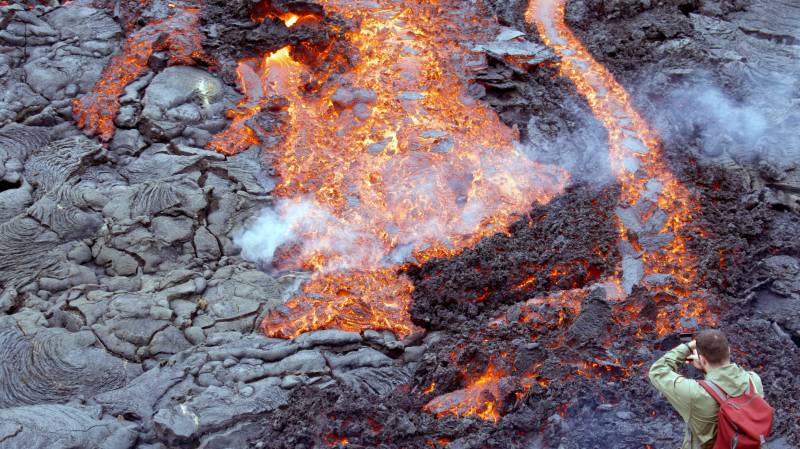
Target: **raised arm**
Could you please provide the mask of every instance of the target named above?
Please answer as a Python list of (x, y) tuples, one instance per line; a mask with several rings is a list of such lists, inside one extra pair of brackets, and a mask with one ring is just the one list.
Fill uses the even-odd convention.
[(693, 351), (688, 344), (681, 344), (666, 353), (652, 365), (649, 371), (649, 379), (653, 386), (663, 394), (685, 421), (690, 421), (692, 400), (699, 386), (696, 382), (677, 373), (678, 368), (686, 362), (687, 358)]

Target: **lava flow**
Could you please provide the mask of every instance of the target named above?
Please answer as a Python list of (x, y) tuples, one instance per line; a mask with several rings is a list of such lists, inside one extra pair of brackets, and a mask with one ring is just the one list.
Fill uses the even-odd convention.
[[(489, 235), (503, 231), (535, 202), (547, 202), (563, 188), (568, 175), (562, 170), (533, 163), (513, 146), (517, 133), (502, 124), (494, 111), (470, 97), (459, 74), (469, 53), (457, 42), (482, 35), (480, 30), (493, 29), (497, 24), (470, 18), (461, 10), (466, 6), (440, 2), (415, 1), (357, 2), (330, 0), (321, 2), (328, 13), (335, 13), (360, 26), (346, 36), (356, 53), (347, 72), (330, 78), (315, 93), (303, 89), (311, 70), (292, 59), (293, 49), (287, 48), (263, 57), (260, 61), (246, 60), (239, 65), (240, 89), (246, 94), (238, 108), (230, 113), (234, 123), (214, 140), (210, 147), (232, 154), (260, 141), (281, 179), (275, 191), (277, 219), (289, 238), (272, 262), (281, 269), (308, 269), (314, 272), (299, 294), (264, 319), (263, 329), (268, 335), (287, 338), (313, 329), (334, 328), (349, 330), (388, 329), (403, 337), (414, 331), (409, 314), (413, 283), (397, 271), (406, 263), (421, 263), (431, 258), (454, 255)], [(267, 145), (253, 119), (274, 94), (288, 99), (286, 131), (278, 145)], [(275, 231), (257, 226), (243, 238), (259, 239)], [(255, 257), (273, 259), (270, 250)]]
[(147, 71), (149, 59), (154, 52), (167, 51), (169, 58), (168, 65), (192, 65), (197, 60), (206, 60), (202, 46), (202, 34), (199, 30), (198, 23), (200, 16), (200, 9), (192, 8), (176, 9), (173, 14), (166, 19), (154, 21), (130, 35), (125, 43), (122, 54), (113, 57), (90, 93), (73, 101), (73, 112), (79, 128), (89, 135), (97, 135), (103, 142), (112, 139), (115, 129), (113, 121), (120, 107), (119, 100), (126, 86)]
[(623, 256), (622, 267), (618, 268), (619, 279), (626, 293), (630, 294), (634, 285), (641, 285), (650, 291), (660, 293), (678, 303), (674, 313), (660, 313), (656, 331), (661, 335), (683, 327), (681, 319), (696, 323), (700, 320), (710, 321), (702, 293), (696, 291), (696, 258), (688, 252), (685, 231), (698, 211), (698, 206), (686, 187), (681, 184), (665, 164), (661, 156), (659, 137), (633, 107), (627, 92), (604, 66), (598, 63), (565, 23), (565, 0), (531, 0), (525, 14), (526, 22), (537, 29), (544, 42), (560, 56), (560, 73), (574, 83), (579, 94), (585, 97), (593, 113), (604, 125), (608, 133), (609, 153), (613, 170), (622, 188), (621, 206), (617, 210), (621, 252)]

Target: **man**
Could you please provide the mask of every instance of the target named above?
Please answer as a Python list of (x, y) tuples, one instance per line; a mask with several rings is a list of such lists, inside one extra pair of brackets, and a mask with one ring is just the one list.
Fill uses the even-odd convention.
[(751, 379), (758, 395), (763, 396), (763, 387), (759, 376), (753, 372), (749, 372), (730, 362), (730, 351), (728, 342), (724, 334), (718, 330), (705, 330), (696, 335), (694, 340), (688, 343), (683, 343), (665, 354), (651, 366), (649, 373), (650, 382), (662, 393), (687, 424), (682, 449), (708, 449), (714, 446), (717, 429), (717, 416), (720, 408), (714, 398), (695, 380), (686, 378), (676, 372), (681, 365), (688, 362), (705, 373), (705, 379), (716, 384), (729, 396), (738, 396), (744, 393)]

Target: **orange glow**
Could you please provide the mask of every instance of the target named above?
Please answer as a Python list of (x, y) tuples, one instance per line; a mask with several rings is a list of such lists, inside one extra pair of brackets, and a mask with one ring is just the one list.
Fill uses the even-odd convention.
[(370, 427), (372, 431), (376, 434), (381, 432), (383, 428), (383, 425), (382, 425), (371, 417), (368, 417), (367, 420)]
[(282, 21), (287, 28), (289, 28), (300, 22), (301, 23), (307, 21), (315, 21), (319, 19), (316, 15), (311, 13), (303, 14), (302, 16), (291, 12), (286, 12), (275, 8), (270, 0), (262, 0), (253, 7), (251, 11), (251, 19), (255, 22), (260, 22), (268, 18), (274, 18)]
[[(332, 77), (313, 93), (304, 88), (316, 72), (292, 59), (292, 49), (285, 48), (258, 61), (241, 61), (238, 80), (246, 99), (233, 111), (228, 111), (233, 123), (210, 143), (210, 148), (231, 155), (259, 142), (267, 132), (251, 122), (274, 94), (287, 98), (285, 129), (280, 136), (281, 142), (266, 148), (281, 180), (274, 193), (286, 205), (310, 204), (320, 218), (315, 226), (297, 226), (298, 241), (315, 243), (286, 248), (275, 264), (278, 269), (301, 269), (314, 271), (298, 295), (266, 318), (261, 326), (267, 335), (288, 338), (313, 329), (336, 328), (349, 330), (388, 329), (403, 337), (415, 331), (409, 316), (413, 284), (397, 270), (405, 263), (422, 263), (432, 258), (455, 255), (487, 236), (503, 231), (535, 202), (546, 203), (562, 190), (568, 177), (566, 171), (533, 163), (513, 145), (518, 133), (502, 124), (494, 110), (470, 97), (459, 74), (470, 55), (458, 42), (482, 37), (473, 31), (497, 26), (484, 18), (475, 23), (454, 23), (443, 11), (463, 8), (462, 4), (416, 0), (392, 0), (357, 8), (345, 0), (324, 0), (320, 5), (361, 27), (346, 36), (355, 52), (347, 72)], [(266, 9), (262, 17), (278, 17), (277, 13)]]
[[(526, 392), (535, 384), (539, 384), (544, 389), (550, 384), (548, 380), (539, 378), (533, 373), (527, 373), (521, 376), (511, 376), (503, 370), (490, 361), (483, 373), (477, 378), (467, 379), (467, 386), (463, 389), (458, 390), (438, 396), (426, 404), (423, 409), (440, 417), (447, 415), (452, 415), (461, 417), (474, 416), (487, 421), (499, 422), (501, 416), (500, 412), (504, 404), (505, 392), (501, 391), (501, 385), (505, 380), (507, 384), (517, 383), (517, 390), (513, 393), (517, 400), (522, 400)], [(508, 357), (507, 353), (502, 357)]]
[(393, 330), (398, 335), (409, 335), (416, 330), (408, 317), (413, 286), (409, 278), (398, 276), (394, 268), (368, 271), (339, 273), (335, 272), (318, 274), (304, 284), (303, 293), (292, 298), (281, 308), (271, 311), (262, 324), (263, 330), (270, 336), (281, 338), (290, 338), (310, 330), (334, 328), (349, 331), (360, 331), (366, 328)]
[(627, 366), (623, 366), (618, 359), (608, 361), (595, 359), (590, 361), (584, 361), (578, 364), (577, 374), (589, 378), (600, 378), (612, 380), (619, 380), (630, 376), (632, 368), (640, 366), (640, 364), (631, 364)]
[(286, 46), (272, 53), (266, 55), (260, 60), (249, 58), (239, 62), (237, 69), (238, 85), (245, 95), (235, 109), (227, 111), (227, 116), (232, 122), (225, 130), (215, 135), (208, 145), (212, 149), (224, 154), (231, 155), (242, 151), (255, 144), (260, 142), (253, 128), (248, 122), (270, 104), (271, 96), (285, 94), (285, 89), (290, 86), (294, 88), (302, 67), (290, 57), (290, 47)]
[(291, 27), (297, 22), (300, 17), (294, 14), (290, 13), (280, 17), (284, 22), (287, 27)]
[(535, 276), (529, 276), (529, 277), (525, 279), (517, 284), (515, 286), (516, 289), (522, 289), (527, 287), (537, 282), (537, 277)]
[(505, 373), (490, 363), (483, 374), (479, 377), (471, 381), (465, 389), (458, 390), (436, 397), (424, 406), (424, 410), (433, 413), (438, 417), (448, 414), (459, 416), (476, 416), (482, 419), (498, 422), (500, 418), (499, 410), (496, 409), (500, 399), (499, 382), (505, 377)]
[[(645, 285), (649, 290), (672, 293), (679, 300), (681, 311), (679, 316), (662, 316), (657, 324), (658, 333), (663, 334), (681, 328), (679, 317), (701, 317), (710, 322), (714, 320), (706, 312), (702, 294), (687, 294), (693, 289), (697, 275), (696, 257), (687, 251), (687, 239), (682, 233), (692, 221), (699, 207), (687, 188), (680, 183), (662, 160), (660, 138), (633, 107), (628, 94), (605, 67), (598, 63), (565, 23), (565, 0), (530, 0), (525, 16), (526, 23), (535, 26), (544, 42), (561, 57), (560, 73), (571, 80), (580, 94), (585, 97), (593, 113), (604, 125), (608, 132), (609, 151), (612, 167), (622, 188), (622, 207), (636, 207), (641, 222), (645, 222), (659, 209), (667, 215), (659, 232), (662, 235), (672, 234), (673, 238), (662, 250), (643, 251), (644, 279), (651, 275), (670, 275), (676, 282), (662, 285)], [(627, 232), (620, 221), (618, 225), (620, 238), (627, 241), (638, 250), (643, 249), (632, 233)], [(653, 200), (642, 196), (648, 191), (652, 192)]]
[(336, 433), (331, 433), (326, 436), (325, 440), (330, 447), (341, 446), (347, 446), (349, 443), (349, 439), (346, 437), (337, 435)]
[(78, 126), (88, 135), (97, 135), (103, 142), (112, 139), (115, 129), (113, 122), (119, 110), (119, 98), (127, 85), (143, 74), (146, 70), (150, 56), (156, 51), (167, 51), (169, 55), (168, 65), (191, 65), (196, 60), (208, 59), (204, 56), (202, 45), (202, 34), (199, 30), (198, 22), (200, 17), (199, 9), (176, 9), (173, 15), (166, 19), (153, 22), (130, 35), (125, 44), (121, 55), (114, 56), (103, 71), (99, 81), (95, 85), (91, 92), (73, 101), (73, 113)]

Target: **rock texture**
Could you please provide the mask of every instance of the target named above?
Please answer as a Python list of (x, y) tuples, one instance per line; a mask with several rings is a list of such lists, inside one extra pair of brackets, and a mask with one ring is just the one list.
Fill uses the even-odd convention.
[(90, 398), (102, 392), (119, 388), (142, 372), (137, 365), (129, 364), (94, 346), (95, 336), (90, 332), (70, 332), (60, 328), (44, 329), (31, 336), (23, 334), (18, 327), (13, 326), (13, 321), (4, 317), (0, 339), (3, 364), (0, 368), (3, 374), (0, 383), (0, 407), (5, 408), (18, 406), (68, 402), (77, 397)]

